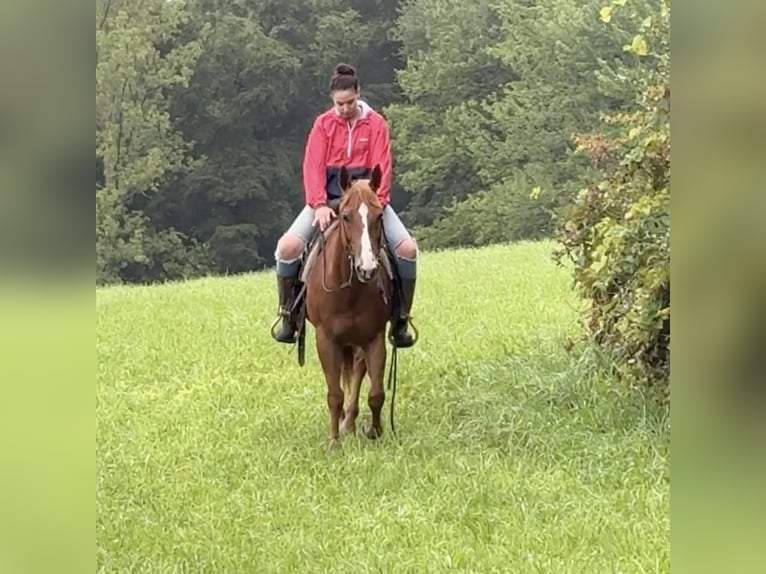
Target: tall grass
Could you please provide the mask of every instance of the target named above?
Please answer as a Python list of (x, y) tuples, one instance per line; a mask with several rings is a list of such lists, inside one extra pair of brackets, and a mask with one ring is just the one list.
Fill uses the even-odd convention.
[[(414, 316), (422, 337), (415, 347), (400, 351), (396, 414), (398, 441), (388, 431), (388, 401), (385, 407), (384, 437), (375, 443), (352, 435), (335, 453), (325, 450), (327, 416), (324, 381), (309, 331), (306, 367), (298, 368), (293, 348), (272, 342), (268, 332), (276, 307), (275, 279), (271, 273), (149, 287), (116, 287), (97, 291), (97, 565), (101, 572), (565, 572), (669, 572), (669, 431), (641, 398), (599, 375), (583, 350), (568, 354), (562, 345), (577, 335), (576, 308), (567, 272), (551, 263), (548, 243), (526, 243), (513, 246), (421, 254)], [(365, 383), (360, 403), (362, 423), (368, 416)]]

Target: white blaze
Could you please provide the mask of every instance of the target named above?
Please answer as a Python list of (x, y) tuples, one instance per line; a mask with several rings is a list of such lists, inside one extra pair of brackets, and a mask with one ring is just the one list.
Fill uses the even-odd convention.
[(367, 215), (368, 217), (368, 208), (366, 204), (362, 203), (359, 208), (358, 211), (362, 221), (361, 254), (361, 259), (360, 266), (363, 271), (373, 271), (377, 265), (373, 252), (369, 233)]

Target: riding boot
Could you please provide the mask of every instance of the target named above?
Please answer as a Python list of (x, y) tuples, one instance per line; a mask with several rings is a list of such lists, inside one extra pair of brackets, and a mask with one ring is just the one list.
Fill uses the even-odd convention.
[(295, 300), (298, 277), (283, 276), (277, 275), (280, 310), (279, 313), (282, 319), (280, 328), (277, 332), (272, 334), (276, 341), (286, 343), (294, 343), (296, 339), (295, 334), (297, 327), (294, 322), (294, 317), (291, 310)]
[(416, 339), (408, 331), (408, 325), (414, 296), (416, 280), (412, 279), (401, 279), (402, 297), (399, 316), (393, 322), (389, 336), (392, 344), (398, 348), (405, 348), (410, 347), (415, 344)]

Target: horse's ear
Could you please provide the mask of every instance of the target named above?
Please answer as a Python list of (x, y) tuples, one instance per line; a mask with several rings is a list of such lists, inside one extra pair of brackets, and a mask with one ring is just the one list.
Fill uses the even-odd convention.
[(376, 164), (372, 171), (370, 180), (370, 184), (371, 188), (375, 191), (379, 188), (381, 181), (382, 176), (381, 171), (380, 165)]
[(351, 177), (348, 171), (345, 166), (340, 168), (340, 172), (339, 177), (341, 190), (344, 192), (350, 187), (351, 183)]

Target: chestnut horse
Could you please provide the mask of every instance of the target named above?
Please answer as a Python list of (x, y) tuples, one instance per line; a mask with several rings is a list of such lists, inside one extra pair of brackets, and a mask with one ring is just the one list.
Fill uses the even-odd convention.
[(315, 329), (316, 348), (326, 381), (330, 445), (336, 444), (340, 433), (355, 432), (361, 382), (369, 374), (370, 384), (368, 403), (372, 417), (365, 431), (367, 437), (374, 439), (382, 435), (381, 413), (385, 398), (384, 375), (387, 354), (385, 328), (391, 314), (395, 287), (382, 262), (386, 256), (383, 223), (383, 210), (376, 194), (381, 175), (379, 166), (375, 166), (370, 178), (352, 181), (346, 169), (341, 168), (340, 181), (343, 192), (333, 227), (325, 231), (321, 252), (307, 275), (305, 297), (306, 317)]

